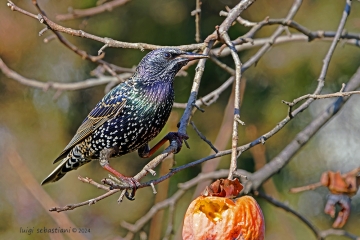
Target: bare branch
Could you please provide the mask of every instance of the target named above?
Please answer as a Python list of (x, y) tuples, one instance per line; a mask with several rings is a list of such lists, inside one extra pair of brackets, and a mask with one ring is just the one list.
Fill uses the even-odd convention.
[(347, 237), (350, 239), (356, 240), (360, 240), (360, 237), (359, 237), (344, 230), (334, 229), (330, 229), (321, 231), (314, 226), (309, 220), (299, 213), (283, 203), (261, 192), (255, 192), (257, 196), (261, 197), (267, 201), (271, 204), (288, 212), (295, 216), (310, 228), (318, 240), (323, 240), (329, 236), (333, 235), (338, 236), (342, 236)]
[(196, 9), (191, 12), (191, 15), (194, 16), (195, 16), (195, 27), (196, 29), (195, 40), (198, 43), (202, 42), (201, 41), (200, 28), (201, 10), (201, 4), (202, 4), (201, 0), (196, 0)]
[[(230, 86), (235, 78), (228, 78), (230, 79), (223, 83), (220, 87), (216, 89), (212, 92), (205, 96), (200, 99), (196, 100), (195, 105), (200, 106), (204, 104), (209, 105), (213, 103), (212, 99), (216, 100), (220, 94)], [(236, 48), (237, 52), (241, 51), (264, 45), (265, 44), (270, 41), (270, 38), (262, 38), (260, 39), (255, 39), (253, 44), (237, 45)], [(295, 34), (290, 37), (288, 36), (282, 36), (278, 37), (276, 42), (273, 44), (278, 44), (295, 41), (307, 41), (307, 37), (299, 34)], [(230, 74), (235, 75), (235, 70), (229, 67), (222, 63), (213, 56), (218, 54), (221, 50), (218, 48), (211, 51), (215, 54), (210, 55), (210, 59), (215, 63), (226, 71)], [(174, 108), (185, 108), (187, 104), (185, 103), (174, 103)], [(346, 42), (346, 43), (354, 45), (358, 45), (356, 38), (353, 39)], [(225, 49), (221, 52), (221, 56), (225, 56), (230, 54), (230, 50)], [(334, 40), (331, 38), (321, 38), (318, 40), (330, 41)], [(243, 69), (242, 72), (246, 71), (248, 69)], [(335, 36), (334, 32), (331, 36)], [(266, 50), (262, 53), (265, 54)]]
[[(321, 114), (308, 125), (302, 132), (298, 133), (295, 139), (291, 141), (289, 145), (271, 161), (262, 168), (253, 174), (245, 185), (244, 191), (247, 193), (253, 190), (257, 190), (261, 185), (265, 181), (275, 174), (287, 164), (295, 153), (329, 120), (342, 108), (344, 104), (350, 97), (343, 97), (345, 98), (340, 98), (332, 104)], [(232, 150), (228, 150), (220, 151), (217, 153), (172, 169), (169, 173), (155, 180), (149, 182), (143, 184), (148, 186), (152, 182), (156, 184), (170, 177), (176, 173), (190, 167), (200, 164), (209, 160), (231, 154)], [(287, 117), (276, 125), (273, 129), (251, 142), (236, 148), (238, 152), (243, 152), (258, 144), (262, 144), (282, 129), (291, 119)], [(346, 86), (345, 91), (355, 89), (360, 86), (360, 67), (356, 73)]]
[[(270, 41), (263, 45), (259, 51), (250, 58), (247, 62), (243, 64), (242, 69), (243, 72), (247, 69), (252, 65), (257, 63), (262, 55), (270, 49), (275, 42), (277, 38), (281, 35), (285, 27), (281, 26), (276, 29), (276, 30), (272, 35), (270, 38)], [(302, 3), (302, 0), (295, 0), (286, 18), (284, 19), (287, 21), (293, 18), (299, 9)]]
[(291, 194), (292, 193), (297, 193), (309, 190), (313, 190), (319, 187), (323, 186), (322, 183), (319, 182), (305, 186), (293, 188), (290, 189)]
[(72, 9), (66, 14), (58, 14), (56, 17), (57, 20), (60, 21), (70, 20), (73, 19), (85, 17), (92, 16), (108, 11), (110, 12), (111, 11), (115, 8), (124, 5), (131, 0), (112, 0), (114, 1), (107, 2), (98, 6), (86, 9)]
[[(258, 38), (253, 40), (253, 42), (244, 43), (241, 45), (236, 45), (235, 47), (238, 52), (249, 49), (255, 48), (271, 42), (271, 37), (267, 38)], [(292, 34), (291, 36), (285, 35), (287, 36), (281, 36), (277, 37), (275, 42), (272, 43), (273, 46), (283, 43), (300, 41), (303, 42), (308, 42), (308, 37), (302, 34)], [(344, 43), (352, 45), (359, 47), (360, 35), (356, 34), (342, 34), (340, 38), (344, 40)], [(332, 41), (336, 33), (331, 31), (327, 32), (321, 31), (324, 33), (318, 36), (315, 40), (326, 41)], [(223, 57), (229, 55), (230, 55), (230, 50), (226, 48), (222, 50), (219, 48), (212, 49), (213, 54), (219, 57)], [(221, 54), (220, 51), (221, 50)]]
[[(251, 22), (242, 18), (243, 17), (238, 16), (236, 20), (237, 20), (238, 23), (246, 27), (251, 27), (256, 25), (258, 23), (252, 22)], [(231, 9), (230, 8), (226, 6), (225, 9), (226, 7), (227, 12), (223, 11), (220, 11), (219, 15), (222, 16), (228, 16), (228, 13)]]
[(82, 182), (91, 184), (100, 189), (102, 189), (106, 191), (110, 191), (110, 188), (109, 187), (102, 184), (100, 184), (87, 177), (84, 178), (80, 176), (78, 176), (78, 180), (82, 181)]
[(338, 229), (327, 229), (329, 230), (324, 230), (320, 232), (320, 236), (323, 238), (334, 235), (335, 236), (343, 236), (353, 240), (360, 240), (360, 237), (350, 233), (344, 230)]
[[(107, 44), (107, 47), (127, 48), (144, 50), (147, 49), (152, 50), (160, 48), (169, 47), (176, 47), (174, 46), (162, 46), (144, 43), (133, 43), (123, 42), (115, 40), (108, 38), (104, 38), (91, 34), (87, 33), (82, 30), (75, 30), (71, 28), (64, 27), (57, 24), (44, 15), (39, 14), (37, 15), (32, 14), (20, 8), (10, 1), (8, 1), (8, 5), (13, 11), (17, 11), (29, 16), (38, 20), (44, 24), (56, 34), (58, 32), (63, 32), (73, 36), (83, 37)], [(188, 45), (176, 46), (178, 48), (187, 51), (196, 50), (200, 50), (204, 48), (203, 42), (198, 44), (192, 44)]]
[[(324, 186), (328, 187), (328, 183), (320, 181), (320, 182), (315, 183), (300, 187), (292, 188), (290, 190), (291, 193), (298, 193), (303, 191), (312, 190), (313, 190), (319, 187)], [(341, 177), (345, 179), (350, 177), (351, 176), (358, 176), (356, 175), (360, 174), (360, 167), (358, 167), (346, 173), (341, 174)], [(346, 188), (346, 192), (351, 190), (351, 187), (349, 190), (348, 185)]]
[(320, 240), (324, 239), (320, 237), (320, 232), (310, 221), (300, 214), (286, 205), (279, 201), (278, 201), (264, 193), (260, 192), (255, 192), (256, 195), (264, 199), (273, 205), (282, 209), (292, 214), (309, 227), (316, 237)]
[(232, 24), (244, 10), (248, 8), (249, 6), (255, 2), (255, 0), (246, 0), (242, 1), (238, 4), (232, 9), (230, 9), (229, 13), (226, 18), (220, 26), (219, 29), (220, 33), (227, 32), (232, 25)]
[[(216, 100), (220, 94), (228, 88), (233, 83), (234, 79), (234, 77), (230, 77), (227, 81), (224, 82), (221, 86), (205, 96), (195, 102), (194, 105), (198, 106), (198, 107), (204, 104), (207, 105), (209, 105), (216, 101)], [(187, 104), (185, 103), (174, 103), (174, 108), (186, 108)]]
[(232, 180), (234, 176), (233, 177), (233, 173), (237, 170), (237, 160), (238, 156), (237, 152), (238, 134), (238, 124), (240, 120), (240, 88), (241, 72), (241, 68), (242, 64), (241, 62), (234, 46), (230, 39), (230, 38), (226, 32), (221, 32), (222, 29), (220, 27), (220, 33), (228, 46), (230, 48), (233, 59), (235, 63), (235, 84), (234, 107), (234, 118), (233, 122), (232, 141), (232, 148), (231, 161), (228, 179)]
[[(0, 58), (0, 68), (5, 75), (10, 78), (17, 81), (22, 84), (28, 86), (41, 89), (45, 91), (51, 89), (64, 91), (65, 90), (76, 90), (88, 88), (106, 84), (118, 80), (114, 77), (106, 76), (102, 76), (98, 78), (94, 78), (85, 80), (80, 82), (70, 83), (48, 82), (42, 82), (37, 80), (31, 79), (26, 78), (17, 73), (9, 68)], [(123, 78), (128, 78), (133, 74), (125, 73), (120, 75), (122, 79)]]
[(170, 219), (170, 220), (167, 227), (165, 235), (166, 236), (162, 239), (165, 240), (169, 240), (171, 239), (171, 235), (174, 229), (172, 228), (174, 228), (175, 212), (175, 206), (170, 204), (168, 212), (169, 211), (168, 215), (169, 215), (168, 219)]
[(74, 204), (69, 204), (63, 207), (53, 207), (49, 209), (50, 212), (54, 211), (59, 212), (72, 210), (79, 207), (83, 206), (90, 205), (94, 204), (120, 191), (119, 189), (113, 189), (115, 190), (110, 190), (104, 194), (101, 195), (93, 199), (88, 200), (80, 203)]
[[(186, 107), (180, 122), (179, 131), (181, 133), (186, 133), (186, 127), (188, 124), (191, 116), (192, 110), (194, 106), (193, 105), (196, 100), (200, 83), (204, 70), (206, 59), (201, 59), (198, 64), (196, 68), (196, 74), (194, 78), (190, 96)], [(242, 1), (231, 10), (229, 14), (219, 27), (225, 32), (229, 29), (232, 23), (240, 13), (252, 4), (256, 0), (246, 0)], [(215, 30), (213, 34), (209, 35), (204, 42), (207, 43), (207, 46), (202, 53), (208, 55), (217, 37), (216, 38), (217, 31)]]
[(344, 92), (340, 90), (340, 91), (335, 93), (318, 95), (314, 94), (307, 94), (296, 99), (295, 99), (291, 102), (287, 102), (283, 100), (282, 102), (287, 105), (291, 107), (292, 107), (301, 101), (305, 100), (310, 98), (315, 100), (328, 98), (341, 97), (347, 97), (354, 94), (360, 94), (360, 91), (354, 91)]
[(198, 130), (193, 121), (190, 122), (193, 128), (202, 140), (206, 142), (211, 148), (212, 149), (217, 153), (218, 151), (214, 145)]
[[(251, 190), (256, 190), (264, 181), (268, 179), (277, 172), (289, 162), (291, 157), (317, 132), (320, 128), (324, 124), (336, 113), (338, 109), (333, 109), (332, 105), (326, 112), (321, 115), (311, 123), (301, 132), (297, 136), (290, 144), (286, 146), (282, 152), (269, 163), (255, 173), (252, 180), (245, 185), (245, 192), (249, 192)], [(347, 0), (344, 12), (342, 17), (335, 37), (326, 55), (318, 82), (319, 82), (314, 94), (318, 94), (322, 89), (324, 85), (324, 81), (329, 63), (329, 62), (337, 44), (350, 10), (351, 1)], [(286, 118), (280, 122), (274, 130), (277, 131), (280, 129), (275, 130), (278, 126), (282, 128), (293, 117), (307, 108), (314, 100), (313, 99), (309, 99), (295, 110)], [(355, 82), (360, 80), (360, 67), (351, 81)], [(347, 100), (345, 98), (341, 98), (333, 105), (338, 106), (337, 102), (339, 101), (342, 103)], [(348, 91), (351, 90), (349, 85)]]
[[(302, 146), (309, 141), (314, 134), (332, 118), (343, 106), (347, 101), (350, 97), (341, 97), (335, 101), (325, 110), (320, 114), (306, 127), (300, 132), (297, 135), (280, 153), (267, 164), (262, 168), (253, 174), (253, 178), (245, 185), (245, 189), (248, 193), (251, 189), (255, 190), (264, 182), (279, 171), (281, 169), (290, 161), (292, 156), (299, 151)], [(349, 91), (360, 87), (360, 67), (357, 71), (353, 76), (346, 86), (344, 91)], [(288, 117), (281, 121), (278, 125), (282, 126), (291, 119)], [(277, 125), (271, 132), (279, 130)]]
[[(202, 58), (204, 59), (200, 59), (196, 68), (196, 73), (194, 78), (193, 83), (187, 105), (183, 114), (180, 121), (179, 130), (180, 133), (186, 134), (186, 128), (190, 120), (192, 111), (193, 108), (197, 97), (198, 91), (203, 73), (204, 72), (206, 59)], [(208, 55), (214, 43), (213, 39), (212, 41), (208, 42), (208, 46), (204, 49), (203, 54)]]

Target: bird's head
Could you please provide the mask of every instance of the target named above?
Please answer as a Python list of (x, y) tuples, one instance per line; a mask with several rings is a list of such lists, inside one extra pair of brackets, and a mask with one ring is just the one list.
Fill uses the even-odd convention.
[(152, 51), (147, 54), (141, 61), (136, 69), (136, 73), (141, 81), (152, 82), (157, 81), (161, 81), (172, 82), (174, 78), (178, 71), (190, 61), (202, 58), (207, 58), (208, 56), (196, 53), (186, 52), (176, 48), (161, 48)]

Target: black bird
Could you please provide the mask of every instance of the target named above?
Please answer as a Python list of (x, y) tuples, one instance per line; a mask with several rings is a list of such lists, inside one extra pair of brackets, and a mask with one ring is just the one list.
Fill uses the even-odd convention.
[(191, 53), (174, 48), (162, 48), (150, 52), (139, 63), (133, 76), (124, 82), (119, 84), (107, 94), (103, 98), (88, 115), (84, 120), (75, 135), (54, 163), (63, 160), (56, 168), (41, 184), (58, 181), (68, 172), (77, 168), (92, 160), (99, 159), (102, 167), (116, 176), (134, 190), (140, 183), (132, 178), (126, 177), (110, 167), (108, 159), (126, 154), (138, 150), (139, 157), (150, 157), (165, 141), (175, 139), (180, 143), (188, 136), (177, 133), (169, 133), (157, 144), (150, 150), (148, 142), (157, 136), (164, 126), (170, 114), (174, 100), (174, 93), (173, 84), (174, 78), (178, 71), (190, 61), (207, 57), (206, 55)]

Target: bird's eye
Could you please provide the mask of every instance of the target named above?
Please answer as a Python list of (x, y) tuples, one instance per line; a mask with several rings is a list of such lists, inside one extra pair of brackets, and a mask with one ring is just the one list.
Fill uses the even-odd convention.
[(165, 54), (164, 52), (164, 57), (167, 59), (171, 58), (171, 54), (167, 52)]

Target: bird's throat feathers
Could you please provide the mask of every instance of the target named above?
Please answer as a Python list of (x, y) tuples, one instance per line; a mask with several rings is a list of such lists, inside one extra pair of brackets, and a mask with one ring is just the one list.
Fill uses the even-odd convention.
[(174, 94), (173, 83), (171, 82), (159, 82), (149, 85), (143, 86), (140, 91), (140, 95), (152, 103), (159, 104), (169, 101), (173, 101), (174, 99)]

